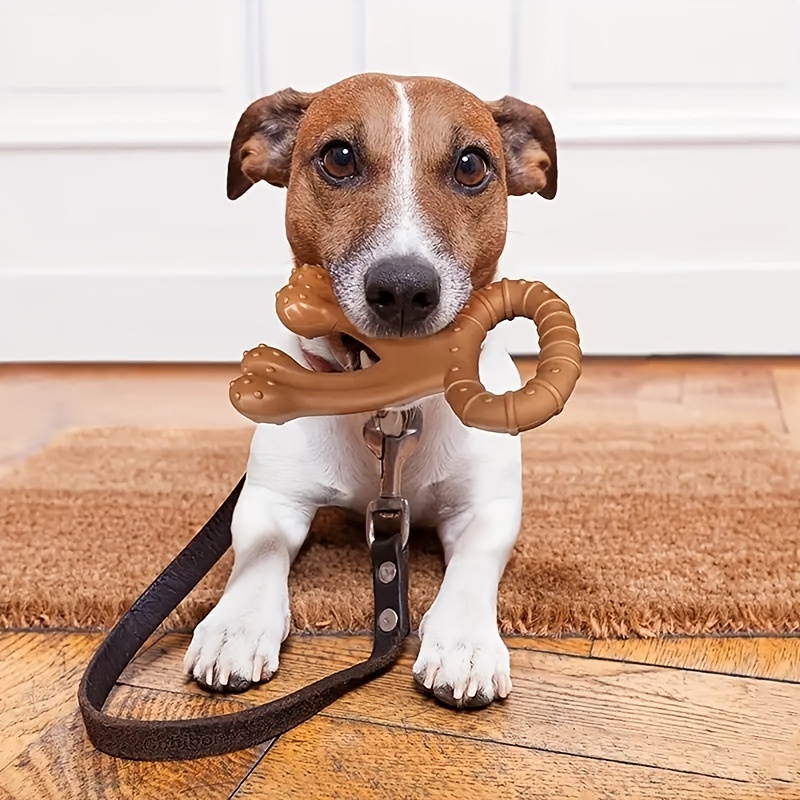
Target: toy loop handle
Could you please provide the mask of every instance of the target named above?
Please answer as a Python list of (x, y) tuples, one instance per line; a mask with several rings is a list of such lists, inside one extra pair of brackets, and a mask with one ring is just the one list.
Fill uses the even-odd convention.
[[(561, 412), (580, 375), (581, 352), (576, 324), (567, 304), (541, 282), (513, 281), (505, 278), (475, 293), (459, 314), (452, 329), (458, 343), (451, 348), (452, 359), (444, 377), (445, 398), (459, 419), (467, 426), (514, 435), (539, 426)], [(480, 380), (478, 365), (481, 345), (489, 331), (501, 322), (523, 316), (533, 320), (537, 328), (540, 351), (535, 375), (522, 388), (499, 395), (488, 392)]]

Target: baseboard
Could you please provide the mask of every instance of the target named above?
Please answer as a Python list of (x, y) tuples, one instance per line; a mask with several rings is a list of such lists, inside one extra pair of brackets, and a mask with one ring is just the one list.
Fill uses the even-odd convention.
[[(245, 348), (279, 338), (282, 331), (273, 311), (274, 295), (286, 278), (277, 274), (158, 274), (150, 271), (145, 275), (34, 273), (0, 273), (0, 362), (236, 362)], [(539, 270), (536, 276), (568, 301), (577, 319), (586, 355), (632, 356), (713, 354), (726, 355), (800, 355), (800, 264), (770, 264), (728, 269), (675, 268), (668, 270), (601, 271), (596, 268)], [(536, 337), (529, 323), (518, 321), (505, 325), (504, 336), (510, 351), (516, 354), (536, 353)]]

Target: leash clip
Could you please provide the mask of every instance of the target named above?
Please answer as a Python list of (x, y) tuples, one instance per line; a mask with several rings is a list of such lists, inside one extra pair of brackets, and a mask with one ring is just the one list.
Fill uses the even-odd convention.
[(370, 548), (378, 537), (387, 538), (399, 533), (403, 548), (407, 545), (410, 533), (410, 510), (408, 502), (401, 494), (402, 471), (407, 460), (416, 448), (422, 429), (422, 413), (418, 406), (409, 409), (380, 411), (370, 418), (364, 426), (363, 433), (365, 442), (373, 454), (379, 459), (381, 467), (379, 497), (368, 504), (366, 512), (366, 536)]

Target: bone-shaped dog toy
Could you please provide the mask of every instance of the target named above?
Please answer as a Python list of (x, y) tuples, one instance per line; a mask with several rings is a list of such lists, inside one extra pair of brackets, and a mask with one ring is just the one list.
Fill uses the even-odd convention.
[[(445, 329), (428, 337), (400, 338), (366, 338), (348, 321), (335, 299), (327, 271), (313, 265), (294, 268), (289, 283), (277, 295), (278, 316), (288, 329), (305, 338), (346, 333), (373, 351), (380, 359), (374, 366), (354, 371), (320, 373), (309, 370), (281, 351), (263, 344), (243, 354), (242, 376), (230, 383), (230, 399), (237, 411), (255, 422), (282, 423), (302, 416), (321, 416), (370, 412), (401, 405), (443, 392), (449, 405), (465, 425), (491, 431), (515, 434), (541, 425), (562, 410), (580, 375), (581, 350), (575, 322), (566, 303), (540, 282), (503, 279), (475, 292), (454, 321)], [(498, 322), (520, 316), (534, 320), (538, 331), (540, 352), (536, 373), (522, 388), (498, 396), (487, 392), (479, 379), (478, 362), (481, 345), (486, 335)]]

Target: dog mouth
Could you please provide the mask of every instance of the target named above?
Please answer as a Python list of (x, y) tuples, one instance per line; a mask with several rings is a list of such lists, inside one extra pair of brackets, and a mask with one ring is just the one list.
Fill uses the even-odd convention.
[(340, 338), (340, 352), (336, 353), (337, 359), (344, 371), (357, 371), (370, 368), (381, 360), (374, 351), (355, 338), (347, 334), (342, 334)]

